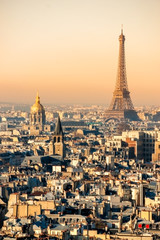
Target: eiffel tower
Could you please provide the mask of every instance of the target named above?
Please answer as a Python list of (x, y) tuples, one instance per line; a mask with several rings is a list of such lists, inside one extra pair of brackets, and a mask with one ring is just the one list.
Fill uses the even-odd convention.
[(120, 119), (128, 119), (132, 121), (138, 121), (139, 119), (133, 105), (132, 101), (130, 97), (130, 93), (128, 89), (126, 72), (125, 59), (125, 48), (124, 44), (125, 40), (125, 36), (123, 34), (123, 29), (121, 30), (121, 34), (119, 37), (119, 51), (118, 70), (116, 84), (111, 103), (109, 107), (105, 112), (105, 119), (107, 120), (111, 118)]

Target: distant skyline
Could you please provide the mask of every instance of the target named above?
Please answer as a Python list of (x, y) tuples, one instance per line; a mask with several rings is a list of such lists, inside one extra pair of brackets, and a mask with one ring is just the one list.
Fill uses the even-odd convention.
[(35, 100), (36, 94), (38, 90), (42, 103), (60, 104), (64, 103), (69, 104), (101, 104), (109, 106), (115, 86), (118, 63), (119, 37), (121, 30), (121, 26), (123, 23), (123, 31), (126, 39), (125, 44), (127, 78), (129, 89), (134, 106), (149, 105), (160, 105), (160, 13), (159, 15), (160, 4), (160, 0), (69, 0), (0, 0), (0, 27), (1, 31), (0, 46), (0, 102), (10, 102), (32, 104)]

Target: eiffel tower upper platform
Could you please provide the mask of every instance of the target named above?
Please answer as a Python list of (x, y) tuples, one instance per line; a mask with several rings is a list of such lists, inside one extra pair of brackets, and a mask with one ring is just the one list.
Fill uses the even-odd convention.
[(105, 111), (105, 116), (106, 120), (111, 118), (122, 119), (128, 119), (132, 121), (137, 121), (140, 119), (139, 118), (135, 110), (134, 111), (134, 107), (130, 97), (130, 93), (128, 89), (126, 72), (125, 61), (125, 48), (124, 44), (125, 40), (125, 36), (123, 34), (123, 30), (121, 30), (121, 34), (119, 37), (119, 52), (118, 71), (116, 85), (113, 95), (111, 103), (109, 107), (110, 108)]

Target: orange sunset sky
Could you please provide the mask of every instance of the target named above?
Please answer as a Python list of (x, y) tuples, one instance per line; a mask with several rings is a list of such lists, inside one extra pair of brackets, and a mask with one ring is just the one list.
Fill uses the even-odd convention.
[(0, 0), (0, 98), (0, 102), (33, 103), (38, 89), (42, 103), (52, 103), (54, 104), (69, 103), (103, 104), (107, 106), (111, 100), (115, 85), (118, 60), (118, 52), (119, 44), (118, 37), (121, 31), (121, 24), (123, 24), (124, 34), (126, 38), (125, 44), (126, 58), (126, 65), (128, 84), (132, 100), (135, 106), (146, 105), (160, 105), (160, 0)]

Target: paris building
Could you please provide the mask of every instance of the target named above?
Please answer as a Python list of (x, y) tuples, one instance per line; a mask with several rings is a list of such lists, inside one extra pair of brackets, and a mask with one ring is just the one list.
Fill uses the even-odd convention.
[(40, 102), (40, 98), (38, 92), (36, 98), (36, 99), (34, 104), (31, 106), (30, 117), (30, 125), (33, 126), (43, 127), (45, 124), (46, 117), (45, 116), (45, 110), (43, 106)]
[(44, 132), (52, 131), (52, 127), (51, 125), (47, 125), (46, 122), (45, 110), (43, 106), (40, 102), (40, 98), (38, 92), (35, 101), (35, 103), (31, 106), (30, 113), (30, 120), (29, 125), (25, 125), (23, 126), (23, 130), (27, 131), (30, 135), (39, 135), (43, 133)]
[(50, 142), (49, 151), (49, 155), (58, 155), (62, 157), (63, 159), (65, 156), (65, 151), (64, 136), (62, 127), (59, 115), (58, 118), (55, 130), (53, 135), (52, 136), (52, 140)]

